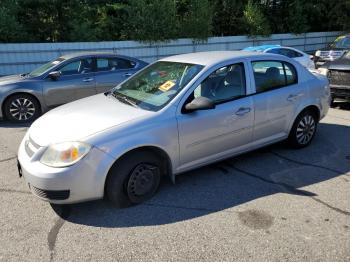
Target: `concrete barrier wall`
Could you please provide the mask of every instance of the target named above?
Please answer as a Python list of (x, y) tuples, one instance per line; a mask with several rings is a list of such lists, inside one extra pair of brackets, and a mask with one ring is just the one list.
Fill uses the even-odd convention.
[(266, 37), (250, 38), (246, 36), (213, 37), (202, 43), (195, 43), (190, 39), (182, 39), (151, 45), (134, 41), (83, 42), (63, 43), (30, 43), (0, 44), (0, 75), (5, 75), (29, 72), (40, 65), (67, 53), (86, 51), (97, 51), (112, 52), (135, 57), (148, 62), (152, 62), (160, 58), (176, 54), (194, 52), (217, 50), (239, 50), (245, 47), (266, 44), (278, 44), (293, 47), (311, 53), (320, 48), (324, 48), (329, 43), (333, 41), (341, 32), (316, 32), (299, 35), (287, 34), (276, 34)]

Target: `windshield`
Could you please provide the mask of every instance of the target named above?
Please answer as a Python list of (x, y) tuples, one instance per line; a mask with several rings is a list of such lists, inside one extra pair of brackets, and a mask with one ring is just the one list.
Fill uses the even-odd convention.
[(340, 36), (342, 37), (338, 37), (331, 45), (332, 48), (340, 48), (345, 49), (350, 48), (350, 37)]
[(142, 71), (119, 86), (113, 91), (113, 95), (118, 98), (126, 100), (129, 104), (133, 103), (133, 105), (147, 110), (156, 111), (163, 107), (175, 97), (186, 84), (198, 74), (204, 66), (195, 64), (172, 62), (165, 62), (161, 61), (155, 63)]
[(49, 69), (57, 65), (66, 59), (62, 58), (59, 58), (55, 60), (47, 63), (39, 67), (32, 71), (29, 75), (30, 77), (34, 77), (39, 76), (45, 72)]

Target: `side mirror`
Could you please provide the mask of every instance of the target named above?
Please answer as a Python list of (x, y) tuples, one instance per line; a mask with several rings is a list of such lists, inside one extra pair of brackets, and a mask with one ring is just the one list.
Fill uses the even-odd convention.
[(215, 107), (215, 105), (213, 101), (205, 97), (204, 97), (201, 96), (196, 98), (189, 103), (185, 105), (185, 108), (187, 112), (190, 112), (198, 110), (203, 110), (214, 109)]
[(61, 72), (59, 71), (53, 71), (49, 73), (48, 76), (50, 78), (55, 81), (59, 79), (58, 78), (61, 76)]

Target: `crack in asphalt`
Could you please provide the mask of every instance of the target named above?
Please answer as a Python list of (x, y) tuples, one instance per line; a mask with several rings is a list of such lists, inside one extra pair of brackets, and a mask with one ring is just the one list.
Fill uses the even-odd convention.
[(292, 159), (288, 157), (282, 155), (276, 152), (272, 151), (270, 151), (270, 153), (278, 157), (293, 163), (305, 166), (309, 166), (318, 168), (322, 169), (327, 170), (334, 173), (338, 175), (341, 174), (345, 175), (347, 174), (342, 174), (345, 172), (331, 168), (330, 168), (323, 166), (315, 164), (305, 162)]
[(4, 189), (0, 188), (0, 192), (16, 193), (29, 194), (31, 194), (31, 192), (27, 191), (16, 190), (10, 189)]
[[(229, 166), (233, 169), (242, 173), (260, 180), (264, 182), (281, 186), (288, 192), (298, 195), (309, 197), (315, 201), (335, 211), (344, 215), (350, 215), (350, 212), (348, 211), (343, 210), (339, 208), (335, 207), (320, 199), (314, 196), (318, 196), (316, 194), (308, 191), (297, 189), (294, 187), (284, 183), (276, 182), (272, 180), (267, 179), (255, 174), (249, 172), (245, 170), (238, 168), (230, 163), (226, 161), (225, 160), (225, 164)], [(295, 163), (297, 163), (302, 166), (299, 161), (295, 161), (291, 160)], [(304, 166), (308, 166), (307, 162)], [(320, 166), (315, 166), (318, 167)]]
[(13, 156), (5, 159), (2, 159), (1, 158), (0, 163), (2, 162), (6, 162), (17, 158), (17, 156)]
[(275, 185), (280, 186), (285, 189), (285, 191), (291, 194), (305, 196), (313, 196), (317, 195), (313, 193), (305, 190), (298, 189), (288, 184), (281, 182), (277, 182), (260, 176), (249, 172), (240, 168), (237, 167), (228, 162), (225, 162), (225, 164), (229, 165), (231, 168), (235, 170), (245, 174), (249, 176), (260, 180), (266, 183), (272, 184)]
[(208, 212), (218, 212), (223, 210), (217, 209), (202, 208), (196, 207), (189, 207), (183, 206), (169, 205), (153, 203), (145, 203), (142, 205), (158, 207), (172, 208), (188, 210), (203, 212), (207, 213)]
[(58, 218), (55, 223), (50, 230), (48, 234), (47, 240), (50, 253), (50, 261), (53, 261), (55, 253), (55, 246), (58, 234), (60, 230), (65, 222), (69, 217), (71, 212), (71, 208), (68, 206), (61, 206), (61, 211), (58, 215)]
[(315, 197), (311, 197), (313, 200), (321, 204), (322, 204), (327, 207), (339, 213), (349, 216), (350, 214), (350, 212), (348, 211), (343, 210), (339, 208), (333, 206), (327, 203), (320, 199)]

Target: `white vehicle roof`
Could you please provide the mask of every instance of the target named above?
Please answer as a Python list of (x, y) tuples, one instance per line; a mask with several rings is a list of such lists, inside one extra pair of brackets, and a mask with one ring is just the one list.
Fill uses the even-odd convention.
[(168, 57), (159, 60), (162, 61), (166, 61), (177, 62), (197, 64), (208, 66), (208, 65), (212, 65), (229, 60), (237, 58), (263, 58), (272, 57), (279, 58), (282, 56), (277, 55), (261, 53), (244, 51), (210, 51), (208, 52), (202, 52), (182, 54)]

